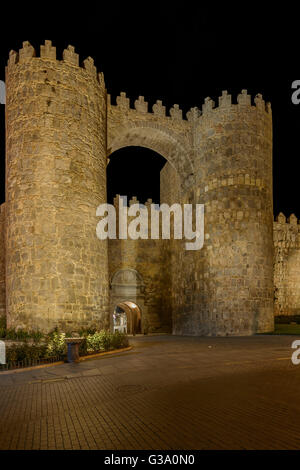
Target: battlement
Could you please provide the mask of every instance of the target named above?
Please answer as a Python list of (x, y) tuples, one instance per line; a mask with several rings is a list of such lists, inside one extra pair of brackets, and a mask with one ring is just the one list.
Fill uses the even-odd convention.
[(292, 213), (287, 219), (283, 213), (280, 213), (275, 219), (274, 225), (273, 236), (274, 246), (276, 250), (286, 249), (291, 248), (300, 248), (300, 225), (296, 216)]
[[(128, 201), (127, 202), (127, 207), (130, 207), (135, 204), (144, 205), (147, 207), (148, 206), (152, 206), (150, 205), (155, 203), (151, 200), (153, 199), (148, 199), (145, 203), (141, 204), (139, 200), (134, 196)], [(116, 195), (114, 199), (114, 203), (113, 204), (116, 209), (120, 208), (119, 207), (119, 199), (123, 197), (119, 195)]]
[(282, 225), (286, 224), (287, 225), (291, 225), (295, 226), (299, 225), (299, 222), (295, 214), (292, 214), (287, 218), (281, 211), (275, 219), (275, 223), (282, 224)]
[(218, 106), (215, 106), (215, 102), (209, 97), (206, 98), (201, 110), (197, 107), (193, 107), (187, 112), (185, 118), (182, 110), (178, 104), (174, 104), (167, 115), (166, 105), (165, 107), (161, 100), (157, 100), (155, 104), (152, 107), (152, 114), (149, 110), (149, 103), (146, 101), (144, 96), (139, 96), (139, 98), (135, 100), (133, 108), (131, 105), (130, 99), (125, 92), (121, 92), (119, 96), (116, 99), (116, 105), (111, 105), (111, 95), (108, 95), (108, 103), (114, 108), (126, 113), (127, 112), (134, 111), (140, 114), (145, 114), (150, 113), (155, 116), (157, 116), (175, 121), (187, 121), (194, 125), (198, 123), (202, 117), (209, 116), (217, 110), (230, 110), (236, 108), (242, 109), (249, 108), (255, 108), (260, 112), (264, 112), (270, 115), (272, 114), (271, 105), (269, 102), (265, 103), (261, 94), (256, 94), (252, 105), (252, 99), (246, 90), (242, 90), (240, 94), (237, 97), (237, 103), (232, 103), (232, 95), (228, 94), (228, 91), (223, 91), (218, 100)]
[[(271, 115), (271, 104), (264, 101), (261, 94), (257, 94), (254, 99), (252, 105), (252, 97), (248, 95), (247, 90), (242, 90), (237, 97), (237, 102), (233, 104), (232, 97), (227, 91), (223, 91), (221, 96), (218, 99), (218, 105), (209, 97), (205, 98), (204, 102), (201, 108), (193, 107), (184, 115), (183, 111), (178, 104), (175, 104), (167, 111), (161, 100), (157, 100), (152, 106), (152, 111), (149, 111), (149, 105), (144, 96), (140, 96), (135, 100), (133, 108), (129, 99), (124, 91), (116, 99), (116, 105), (113, 106), (123, 112), (135, 111), (140, 114), (152, 114), (159, 117), (179, 122), (184, 121), (188, 122), (193, 125), (197, 124), (202, 117), (209, 116), (217, 110), (221, 110), (225, 111), (238, 107), (241, 109), (250, 108), (255, 108), (261, 112), (263, 111)], [(40, 45), (40, 53), (39, 58), (35, 49), (28, 41), (24, 41), (21, 49), (17, 52), (13, 50), (10, 52), (7, 66), (8, 70), (19, 64), (25, 64), (30, 61), (38, 59), (61, 62), (73, 67), (82, 68), (91, 76), (98, 80), (101, 85), (105, 87), (104, 77), (103, 73), (98, 73), (94, 61), (91, 57), (86, 58), (80, 67), (80, 59), (73, 46), (69, 45), (62, 53), (62, 59), (57, 59), (57, 52), (56, 47), (52, 45), (52, 41), (46, 40), (44, 45)], [(111, 96), (108, 94), (108, 101), (111, 102)]]
[(89, 75), (97, 80), (101, 85), (105, 87), (104, 77), (103, 73), (98, 73), (94, 61), (91, 57), (86, 58), (80, 67), (80, 61), (79, 54), (76, 53), (74, 47), (70, 45), (63, 52), (62, 59), (57, 59), (57, 49), (52, 45), (52, 41), (46, 40), (44, 45), (40, 45), (40, 56), (38, 57), (34, 48), (28, 41), (23, 42), (23, 47), (17, 52), (13, 50), (10, 51), (8, 60), (7, 69), (10, 70), (18, 64), (22, 65), (34, 60), (41, 59), (54, 62), (61, 62), (73, 67), (77, 67), (80, 69), (84, 69)]

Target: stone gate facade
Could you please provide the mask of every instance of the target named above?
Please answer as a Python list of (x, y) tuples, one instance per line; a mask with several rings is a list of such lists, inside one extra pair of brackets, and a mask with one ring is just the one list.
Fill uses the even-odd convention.
[[(294, 285), (279, 273), (278, 260), (283, 254), (277, 255), (275, 271), (273, 231), (278, 232), (278, 223), (273, 224), (272, 163), (272, 108), (258, 94), (253, 101), (244, 89), (235, 102), (227, 92), (223, 92), (217, 105), (208, 97), (201, 108), (192, 108), (185, 118), (179, 106), (175, 104), (168, 112), (160, 100), (151, 107), (141, 96), (136, 100), (133, 107), (125, 93), (121, 93), (114, 104), (107, 93), (103, 73), (98, 74), (91, 57), (79, 65), (79, 56), (71, 45), (65, 50), (60, 61), (51, 42), (45, 41), (38, 58), (33, 47), (26, 41), (19, 52), (11, 51), (6, 71), (6, 203), (1, 207), (0, 222), (2, 246), (0, 261), (0, 314), (5, 315), (9, 327), (49, 330), (56, 326), (67, 329), (91, 326), (107, 328), (111, 326), (113, 281), (119, 270), (131, 270), (137, 272), (143, 287), (142, 321), (150, 331), (167, 331), (176, 334), (201, 335), (249, 335), (273, 330), (274, 321), (274, 272), (278, 290)], [(161, 202), (205, 204), (205, 246), (198, 252), (186, 252), (182, 242), (177, 240), (114, 240), (105, 243), (96, 238), (96, 208), (106, 201), (106, 167), (113, 152), (125, 146), (141, 146), (154, 150), (168, 161), (161, 173)], [(287, 310), (298, 308), (298, 296), (289, 297)], [(297, 279), (296, 267), (291, 275)]]

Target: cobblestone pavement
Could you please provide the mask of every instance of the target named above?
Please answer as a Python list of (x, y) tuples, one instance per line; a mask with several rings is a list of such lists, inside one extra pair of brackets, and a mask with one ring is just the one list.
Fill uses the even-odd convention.
[(67, 364), (50, 368), (0, 376), (0, 449), (106, 449), (110, 450), (151, 449), (294, 449), (300, 448), (300, 366), (293, 366), (291, 362), (291, 344), (295, 337), (263, 336), (244, 338), (204, 338), (160, 336), (134, 338), (131, 342), (135, 349), (129, 352), (92, 360), (76, 365)]

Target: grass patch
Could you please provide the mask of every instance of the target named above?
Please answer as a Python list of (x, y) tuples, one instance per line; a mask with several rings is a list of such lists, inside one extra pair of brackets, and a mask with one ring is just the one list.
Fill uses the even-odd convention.
[(270, 334), (279, 335), (300, 335), (300, 324), (275, 324), (275, 329), (273, 333)]

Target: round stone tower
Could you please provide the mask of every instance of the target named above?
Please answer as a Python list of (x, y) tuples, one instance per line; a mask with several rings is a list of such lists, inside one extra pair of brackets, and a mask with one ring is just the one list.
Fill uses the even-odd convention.
[(8, 327), (37, 328), (48, 331), (56, 326), (69, 329), (94, 326), (100, 328), (109, 326), (108, 301), (108, 274), (107, 243), (96, 238), (96, 210), (99, 204), (106, 202), (106, 92), (103, 74), (98, 75), (92, 58), (85, 59), (82, 69), (79, 65), (79, 58), (71, 45), (63, 52), (63, 60), (56, 60), (56, 50), (49, 40), (41, 48), (40, 57), (35, 57), (34, 48), (26, 41), (19, 53), (11, 51), (6, 72), (7, 99), (6, 110), (6, 267), (7, 317)]
[(199, 202), (205, 203), (205, 246), (199, 258), (198, 275), (202, 282), (200, 287), (202, 291), (202, 334), (223, 335), (244, 335), (272, 331), (274, 326), (273, 311), (273, 231), (272, 156), (272, 115), (270, 105), (265, 105), (261, 95), (256, 96), (255, 105), (251, 105), (251, 98), (244, 89), (239, 96), (237, 104), (232, 104), (231, 96), (224, 92), (219, 102), (219, 107), (215, 108), (211, 99), (206, 99), (197, 130), (198, 166), (201, 170), (201, 177), (199, 193)]

